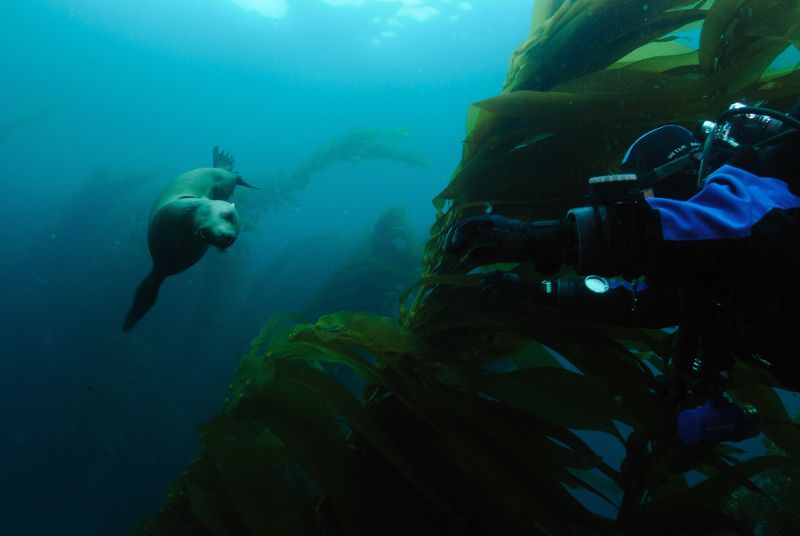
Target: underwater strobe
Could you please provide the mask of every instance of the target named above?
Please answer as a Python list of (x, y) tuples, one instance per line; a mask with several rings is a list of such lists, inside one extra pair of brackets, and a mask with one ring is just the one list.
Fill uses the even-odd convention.
[(757, 435), (760, 431), (760, 418), (756, 408), (748, 404), (735, 404), (720, 394), (707, 399), (703, 406), (681, 411), (678, 416), (678, 434), (681, 441), (686, 445), (695, 446), (726, 441), (740, 441)]

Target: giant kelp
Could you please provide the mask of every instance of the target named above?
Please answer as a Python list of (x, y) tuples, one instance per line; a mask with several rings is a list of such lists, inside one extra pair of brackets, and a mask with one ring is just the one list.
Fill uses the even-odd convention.
[[(649, 127), (668, 122), (692, 125), (699, 117), (713, 117), (736, 99), (761, 100), (782, 109), (796, 98), (797, 72), (777, 72), (769, 67), (782, 52), (794, 46), (797, 19), (794, 2), (778, 1), (757, 2), (735, 1), (702, 2), (660, 1), (643, 3), (626, 0), (618, 2), (596, 1), (565, 1), (514, 54), (503, 94), (477, 103), (469, 111), (468, 130), (462, 160), (450, 184), (437, 200), (441, 204), (450, 199), (461, 205), (493, 203), (496, 208), (525, 215), (532, 213), (559, 214), (577, 201), (572, 197), (582, 194), (587, 177), (603, 173), (619, 159), (632, 139)], [(450, 213), (457, 216), (470, 207)], [(693, 35), (699, 35), (699, 44), (694, 43)]]
[[(763, 534), (791, 534), (796, 532), (800, 518), (800, 466), (797, 459), (792, 459), (790, 463), (782, 467), (763, 471), (756, 476), (755, 480), (767, 495), (758, 494), (746, 489), (740, 490), (732, 494), (725, 509), (732, 514), (747, 521), (748, 526), (760, 527)], [(785, 452), (772, 442), (765, 438), (766, 451), (773, 455), (786, 456)], [(793, 422), (798, 422), (796, 417)]]
[(338, 266), (318, 291), (307, 309), (309, 318), (316, 318), (325, 314), (340, 310), (368, 312), (384, 316), (396, 316), (398, 299), (403, 291), (418, 279), (421, 268), (421, 248), (405, 216), (405, 207), (396, 206), (385, 210), (375, 223), (371, 231), (351, 257)]
[[(449, 185), (434, 202), (439, 212), (423, 259), (425, 266), (413, 306), (403, 310), (401, 322), (359, 313), (335, 313), (310, 324), (292, 325), (292, 319), (272, 317), (243, 358), (221, 415), (199, 427), (203, 444), (200, 455), (175, 482), (167, 507), (139, 530), (151, 534), (751, 534), (755, 521), (740, 515), (730, 497), (743, 490), (780, 510), (780, 481), (759, 481), (755, 476), (786, 467), (800, 452), (800, 432), (773, 388), (773, 377), (745, 363), (736, 366), (732, 396), (758, 406), (764, 417), (763, 434), (778, 447), (769, 452), (747, 452), (727, 444), (689, 449), (675, 438), (675, 407), (657, 396), (657, 376), (664, 368), (672, 337), (661, 331), (625, 329), (560, 318), (550, 310), (507, 296), (487, 303), (478, 292), (473, 263), (441, 254), (441, 235), (455, 219), (489, 209), (524, 217), (558, 216), (581, 199), (586, 177), (609, 170), (635, 135), (661, 122), (690, 123), (706, 114), (714, 115), (735, 99), (762, 100), (782, 109), (798, 94), (798, 74), (774, 61), (794, 44), (800, 9), (795, 1), (732, 0), (700, 1), (557, 0), (543, 3), (536, 12), (532, 36), (515, 52), (504, 92), (471, 108), (462, 159)], [(621, 461), (600, 450), (614, 444)], [(530, 275), (531, 266), (505, 266)]]
[(426, 160), (419, 154), (403, 146), (401, 140), (411, 137), (403, 129), (385, 131), (374, 129), (361, 129), (352, 131), (339, 138), (331, 140), (319, 147), (297, 164), (292, 172), (284, 176), (278, 176), (259, 182), (260, 191), (255, 193), (251, 202), (245, 208), (245, 216), (253, 221), (262, 211), (272, 211), (293, 202), (293, 195), (306, 187), (314, 176), (340, 163), (354, 163), (371, 160), (393, 161), (416, 167), (423, 168), (427, 166)]

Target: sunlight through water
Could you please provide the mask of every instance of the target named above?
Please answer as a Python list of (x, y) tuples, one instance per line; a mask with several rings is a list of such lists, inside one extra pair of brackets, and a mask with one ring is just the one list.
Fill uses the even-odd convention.
[(229, 0), (233, 3), (246, 10), (255, 12), (266, 17), (277, 19), (283, 18), (287, 13), (289, 8), (288, 3), (284, 0)]

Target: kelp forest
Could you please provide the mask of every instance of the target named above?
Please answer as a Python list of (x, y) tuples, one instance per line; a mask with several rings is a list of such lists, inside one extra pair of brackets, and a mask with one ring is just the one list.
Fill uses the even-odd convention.
[[(502, 92), (468, 108), (462, 156), (447, 187), (434, 200), (436, 220), (415, 262), (367, 241), (359, 255), (382, 255), (384, 269), (368, 272), (362, 262), (330, 281), (326, 292), (340, 292), (367, 279), (389, 277), (392, 270), (418, 270), (418, 279), (386, 316), (355, 310), (324, 315), (312, 323), (299, 323), (292, 315), (272, 315), (242, 357), (218, 416), (197, 426), (202, 449), (174, 482), (163, 509), (141, 524), (137, 535), (486, 535), (795, 534), (800, 526), (800, 428), (782, 401), (771, 375), (746, 363), (737, 364), (729, 394), (760, 409), (763, 433), (747, 449), (735, 442), (688, 448), (676, 438), (673, 411), (656, 392), (657, 377), (665, 371), (675, 335), (669, 331), (621, 328), (565, 318), (511, 296), (488, 302), (478, 291), (478, 270), (487, 268), (441, 252), (446, 230), (460, 218), (491, 211), (518, 218), (555, 218), (584, 200), (587, 178), (613, 171), (628, 145), (640, 134), (665, 122), (686, 125), (718, 115), (735, 100), (788, 111), (800, 93), (796, 48), (800, 34), (800, 6), (796, 0), (537, 0), (529, 38), (513, 52)], [(503, 265), (503, 269), (535, 277), (531, 264)], [(398, 214), (388, 213), (383, 224), (403, 233)]]

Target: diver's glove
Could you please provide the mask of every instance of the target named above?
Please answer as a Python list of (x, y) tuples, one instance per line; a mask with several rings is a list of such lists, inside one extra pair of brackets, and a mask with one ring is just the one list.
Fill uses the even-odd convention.
[(528, 222), (497, 215), (480, 215), (463, 219), (452, 226), (445, 239), (444, 251), (456, 255), (466, 255), (481, 264), (534, 261), (538, 272), (546, 274), (555, 273), (566, 260), (568, 263), (575, 248), (576, 232), (573, 222), (566, 220), (549, 220)]
[(479, 285), (480, 293), (490, 301), (503, 296), (513, 296), (538, 305), (555, 306), (555, 293), (546, 291), (546, 286), (541, 283), (522, 277), (515, 273), (498, 270), (492, 270), (481, 275)]

